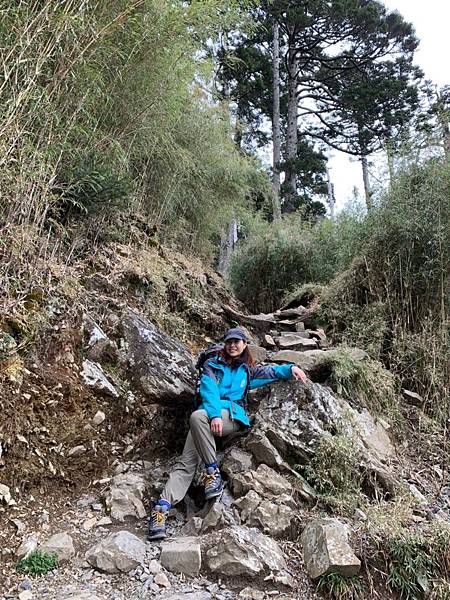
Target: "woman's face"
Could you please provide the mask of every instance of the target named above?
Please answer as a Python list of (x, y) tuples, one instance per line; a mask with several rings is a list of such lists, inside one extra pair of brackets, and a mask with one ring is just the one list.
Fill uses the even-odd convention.
[(225, 342), (225, 350), (227, 354), (231, 357), (237, 357), (241, 355), (244, 351), (247, 345), (246, 341), (239, 339), (230, 339)]

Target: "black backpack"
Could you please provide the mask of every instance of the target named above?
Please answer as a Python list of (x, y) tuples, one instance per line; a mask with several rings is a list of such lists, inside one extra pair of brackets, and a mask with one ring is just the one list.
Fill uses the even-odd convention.
[(205, 362), (210, 358), (217, 356), (224, 347), (224, 343), (212, 343), (207, 348), (202, 350), (198, 356), (195, 366), (197, 373), (193, 403), (194, 405), (194, 410), (197, 410), (201, 404), (200, 389), (200, 382), (204, 367)]

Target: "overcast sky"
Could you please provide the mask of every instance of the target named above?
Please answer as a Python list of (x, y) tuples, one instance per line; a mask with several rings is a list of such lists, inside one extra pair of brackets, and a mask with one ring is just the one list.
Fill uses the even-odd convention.
[[(423, 70), (426, 78), (431, 80), (440, 85), (450, 84), (450, 69), (448, 64), (450, 60), (450, 0), (384, 0), (384, 4), (391, 10), (398, 10), (404, 18), (413, 24), (420, 42), (415, 61)], [(340, 153), (334, 152), (331, 162), (331, 176), (334, 184), (338, 208), (343, 206), (351, 196), (352, 190), (355, 185), (362, 191), (362, 177), (360, 163)]]

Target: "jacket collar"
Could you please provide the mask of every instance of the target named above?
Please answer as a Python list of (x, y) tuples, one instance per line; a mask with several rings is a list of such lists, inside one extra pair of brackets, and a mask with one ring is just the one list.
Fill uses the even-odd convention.
[[(211, 363), (213, 367), (219, 368), (223, 371), (225, 367), (231, 368), (228, 364), (221, 356), (217, 355), (211, 359)], [(242, 363), (235, 369), (237, 370), (242, 367), (243, 367), (247, 372), (249, 368), (246, 363)]]

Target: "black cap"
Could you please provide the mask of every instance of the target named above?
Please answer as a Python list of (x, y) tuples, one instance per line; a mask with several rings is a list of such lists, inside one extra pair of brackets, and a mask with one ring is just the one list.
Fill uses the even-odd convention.
[(232, 328), (227, 331), (224, 337), (225, 342), (231, 339), (235, 339), (242, 340), (246, 342), (248, 341), (246, 334), (241, 329), (237, 328)]

